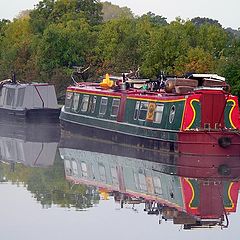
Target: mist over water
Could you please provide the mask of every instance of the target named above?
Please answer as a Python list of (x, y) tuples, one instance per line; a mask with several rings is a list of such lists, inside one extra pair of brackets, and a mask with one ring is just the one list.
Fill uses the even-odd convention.
[[(194, 172), (193, 159), (190, 167), (180, 164), (182, 160), (179, 156), (171, 156), (163, 153), (103, 142), (99, 140), (84, 137), (61, 130), (59, 124), (26, 124), (0, 123), (0, 181), (1, 202), (0, 206), (2, 233), (2, 239), (65, 239), (69, 238), (102, 239), (159, 239), (160, 235), (168, 239), (200, 239), (205, 238), (234, 239), (238, 231), (239, 214), (238, 207), (238, 195), (239, 185), (236, 171), (232, 171), (229, 176), (221, 176), (214, 171), (206, 173), (206, 169), (201, 172)], [(191, 222), (197, 217), (198, 219), (203, 216), (218, 214), (223, 215), (224, 221), (222, 227), (214, 223), (211, 228), (205, 227), (184, 230), (184, 221)], [(188, 208), (187, 200), (189, 192), (187, 182), (190, 182), (195, 190), (195, 196), (189, 204), (196, 204), (201, 215), (197, 214), (196, 210)], [(230, 195), (229, 199), (225, 194), (227, 190)], [(228, 228), (224, 227), (228, 221)]]

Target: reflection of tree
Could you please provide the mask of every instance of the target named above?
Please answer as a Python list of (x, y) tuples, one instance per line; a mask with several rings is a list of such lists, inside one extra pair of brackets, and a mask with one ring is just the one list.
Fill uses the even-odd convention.
[(72, 207), (77, 209), (77, 210), (91, 207), (99, 201), (99, 195), (94, 187), (92, 188), (81, 185), (72, 185), (65, 180), (64, 165), (58, 153), (57, 154), (54, 165), (48, 168), (35, 168), (27, 167), (21, 164), (16, 163), (10, 164), (1, 164), (0, 167), (1, 179), (7, 179), (8, 181), (18, 185), (21, 183), (26, 187), (28, 191), (32, 193), (34, 198), (39, 202), (40, 202), (43, 207), (47, 208), (52, 206), (53, 203), (61, 207), (68, 208)]

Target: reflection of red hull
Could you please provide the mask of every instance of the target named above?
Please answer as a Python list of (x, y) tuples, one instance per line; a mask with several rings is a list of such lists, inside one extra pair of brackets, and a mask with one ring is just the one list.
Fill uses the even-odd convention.
[(230, 178), (228, 179), (235, 178), (239, 178), (240, 174), (240, 158), (238, 157), (225, 157), (215, 156), (193, 155), (180, 155), (177, 162), (177, 175), (193, 178), (226, 178), (224, 179)]
[(182, 181), (183, 193), (184, 194), (186, 211), (190, 214), (201, 217), (201, 219), (205, 219), (220, 218), (224, 215), (224, 211), (228, 212), (236, 212), (237, 201), (238, 199), (239, 182), (223, 181), (217, 181), (214, 179), (211, 181), (206, 181), (206, 179), (198, 180), (190, 179), (186, 178), (182, 178), (181, 181)]
[[(187, 131), (185, 132), (180, 132), (179, 135), (179, 146), (178, 144), (179, 153), (198, 155), (219, 156), (240, 156), (240, 134), (232, 132), (232, 133), (221, 131), (212, 132), (206, 131)], [(218, 140), (222, 138), (227, 139), (229, 146), (221, 147)]]

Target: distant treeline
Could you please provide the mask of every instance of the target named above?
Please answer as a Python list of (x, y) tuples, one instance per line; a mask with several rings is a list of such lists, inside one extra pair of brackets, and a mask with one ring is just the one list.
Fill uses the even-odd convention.
[(169, 24), (165, 17), (149, 12), (141, 16), (135, 16), (128, 7), (121, 8), (108, 2), (101, 3), (95, 0), (43, 0), (36, 5), (34, 10), (27, 10), (22, 12), (13, 21), (5, 20), (0, 20), (0, 79), (9, 78), (14, 71), (18, 80), (23, 82), (36, 81), (49, 82), (55, 84), (59, 96), (64, 93), (65, 88), (71, 81), (70, 75), (74, 66), (91, 66), (83, 78), (92, 80), (106, 73), (115, 74), (129, 71), (140, 67), (141, 77), (156, 78), (162, 70), (167, 74), (182, 75), (188, 72), (205, 73), (216, 73), (226, 77), (232, 88), (232, 93), (240, 95), (240, 45), (239, 30), (224, 29), (217, 20), (197, 17), (186, 21), (179, 18)]

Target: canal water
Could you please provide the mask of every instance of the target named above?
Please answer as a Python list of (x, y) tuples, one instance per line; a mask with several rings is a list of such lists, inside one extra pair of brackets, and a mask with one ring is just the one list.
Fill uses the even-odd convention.
[(113, 239), (117, 240), (128, 239), (140, 240), (151, 239), (159, 239), (198, 240), (215, 238), (220, 239), (238, 239), (240, 216), (238, 208), (239, 198), (240, 159), (227, 159), (201, 156), (182, 156), (115, 144), (102, 140), (79, 135), (60, 129), (59, 125), (12, 123), (0, 123), (0, 191), (1, 239), (8, 240), (32, 239), (36, 240), (65, 239)]

